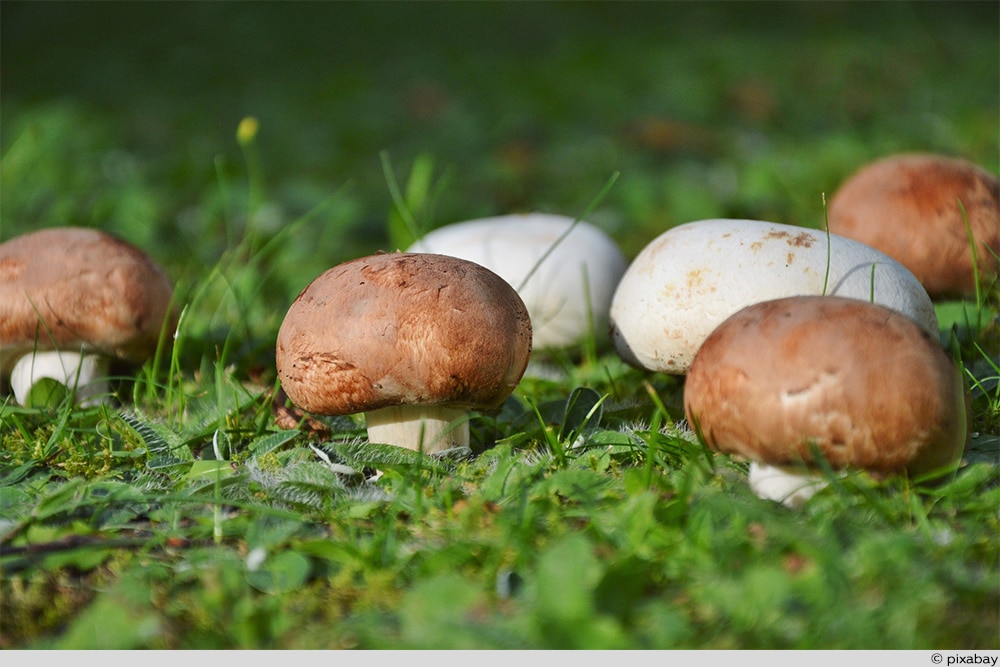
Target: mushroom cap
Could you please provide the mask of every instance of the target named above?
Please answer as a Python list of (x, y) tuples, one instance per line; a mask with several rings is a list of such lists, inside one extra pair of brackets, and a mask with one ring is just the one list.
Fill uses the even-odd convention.
[(962, 375), (940, 344), (910, 319), (890, 309), (858, 300), (827, 296), (800, 296), (761, 302), (740, 310), (715, 329), (702, 345), (685, 380), (684, 401), (686, 418), (712, 449), (772, 465), (813, 464), (812, 448), (817, 448), (834, 469), (853, 468), (885, 473), (907, 470), (916, 474), (942, 469), (960, 459), (967, 440), (967, 416)]
[(450, 256), (412, 253), (391, 253), (358, 258), (327, 270), (306, 287), (291, 305), (277, 334), (276, 367), (284, 391), (297, 406), (314, 414), (337, 415), (360, 413), (394, 405), (429, 405), (488, 410), (499, 406), (516, 387), (526, 369), (531, 349), (531, 324), (527, 310), (513, 288), (499, 276), (478, 264)]
[(578, 344), (593, 331), (598, 341), (607, 341), (608, 310), (614, 290), (627, 266), (627, 259), (616, 243), (602, 230), (587, 222), (556, 214), (531, 213), (509, 215), (471, 220), (444, 226), (429, 232), (409, 248), (407, 252), (429, 252), (454, 256), (478, 263), (497, 273), (516, 289), (527, 307), (532, 319), (534, 349), (556, 349)]
[(835, 295), (879, 303), (911, 317), (933, 335), (938, 335), (938, 325), (933, 303), (913, 274), (892, 258), (864, 244), (818, 230), (755, 220), (713, 219), (682, 224), (659, 235), (636, 256), (619, 283), (610, 310), (612, 340), (620, 356), (631, 365), (650, 371), (685, 375), (701, 343), (727, 316), (752, 303), (795, 295), (824, 295)]
[(859, 169), (842, 184), (831, 199), (827, 211), (830, 231), (863, 242), (899, 261), (913, 273), (933, 298), (964, 298), (974, 295), (976, 287), (972, 252), (964, 219), (958, 201), (964, 206), (973, 237), (981, 282), (987, 284), (998, 276), (1000, 269), (1000, 179), (994, 174), (968, 161), (931, 154), (902, 154), (881, 159)]
[(94, 229), (66, 227), (44, 229), (16, 237), (0, 244), (0, 348), (4, 376), (19, 356), (37, 350), (87, 350), (136, 363), (144, 361), (156, 348), (164, 322), (171, 314), (172, 285), (162, 269), (140, 249), (114, 236)]

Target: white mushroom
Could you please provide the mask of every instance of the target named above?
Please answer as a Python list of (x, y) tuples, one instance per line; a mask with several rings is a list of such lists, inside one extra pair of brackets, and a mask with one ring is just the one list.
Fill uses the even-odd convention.
[(907, 315), (936, 337), (939, 328), (933, 304), (918, 280), (898, 262), (864, 244), (820, 231), (782, 224), (749, 220), (715, 219), (688, 223), (668, 230), (648, 244), (633, 261), (618, 284), (610, 310), (612, 340), (618, 353), (630, 364), (650, 371), (685, 375), (701, 343), (716, 326), (740, 308), (761, 301), (795, 295), (835, 295), (879, 303)]
[(411, 246), (408, 252), (428, 252), (453, 256), (475, 262), (498, 274), (517, 290), (529, 311), (533, 327), (533, 348), (537, 350), (563, 348), (579, 344), (592, 334), (599, 344), (607, 341), (608, 310), (613, 292), (627, 265), (627, 260), (615, 242), (604, 232), (593, 224), (560, 215), (531, 213), (470, 220), (441, 227), (430, 232)]
[(848, 298), (799, 296), (761, 302), (739, 310), (717, 327), (701, 345), (684, 383), (685, 417), (709, 448), (750, 459), (750, 486), (759, 497), (774, 499), (792, 507), (799, 506), (825, 485), (816, 457), (821, 457), (834, 470), (860, 469), (879, 475), (902, 473), (931, 476), (956, 469), (967, 442), (967, 412), (962, 374), (937, 341), (908, 317), (882, 306)]
[(167, 318), (171, 317), (172, 285), (160, 267), (140, 249), (106, 233), (86, 228), (51, 228), (19, 236), (0, 244), (0, 376), (8, 380), (18, 403), (25, 403), (34, 383), (46, 377), (77, 391), (77, 400), (87, 405), (101, 401), (109, 392), (107, 377), (111, 360), (118, 359), (141, 364), (154, 352)]
[(295, 406), (318, 415), (365, 414), (369, 440), (431, 453), (469, 445), (468, 411), (498, 408), (516, 387), (526, 368), (531, 351), (531, 323), (526, 308), (512, 287), (487, 268), (458, 258), (432, 254), (392, 253), (359, 258), (333, 267), (315, 279), (292, 303), (279, 330), (276, 347), (276, 368), (283, 388)]

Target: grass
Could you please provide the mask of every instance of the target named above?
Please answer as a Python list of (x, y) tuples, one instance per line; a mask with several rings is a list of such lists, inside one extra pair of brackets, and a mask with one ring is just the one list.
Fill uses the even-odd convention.
[(42, 409), (0, 404), (0, 648), (876, 649), (997, 649), (1000, 645), (1000, 377), (995, 288), (971, 301), (938, 305), (942, 330), (968, 375), (974, 437), (962, 468), (943, 484), (849, 473), (795, 512), (751, 495), (743, 463), (706, 451), (682, 420), (682, 379), (629, 369), (612, 351), (592, 347), (534, 359), (529, 373), (499, 412), (473, 416), (473, 449), (434, 459), (368, 443), (360, 419), (304, 417), (284, 402), (273, 371), (273, 341), (287, 305), (312, 278), (339, 261), (395, 246), (443, 222), (530, 209), (584, 216), (610, 233), (630, 256), (669, 226), (704, 217), (753, 217), (820, 228), (823, 196), (859, 164), (889, 152), (917, 149), (959, 154), (997, 171), (997, 87), (997, 14), (991, 3), (463, 4), (304, 4), (280, 12), (267, 4), (112, 5), (4, 2), (0, 239), (43, 226), (77, 223), (116, 232), (150, 251), (175, 279), (181, 315), (175, 337), (142, 369), (118, 369), (120, 405), (81, 409), (66, 401)]

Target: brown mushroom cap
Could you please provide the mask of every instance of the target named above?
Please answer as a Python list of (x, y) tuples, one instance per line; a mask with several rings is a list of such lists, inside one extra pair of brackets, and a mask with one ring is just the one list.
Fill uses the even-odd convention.
[(878, 473), (909, 471), (916, 474), (938, 470), (959, 460), (966, 443), (966, 412), (963, 381), (959, 370), (937, 342), (910, 319), (885, 307), (858, 300), (829, 296), (799, 296), (763, 302), (745, 308), (728, 318), (708, 337), (696, 356), (686, 380), (684, 399), (686, 417), (711, 449), (778, 466), (813, 463), (812, 448), (817, 448), (834, 469), (863, 469)]
[(89, 228), (50, 228), (19, 236), (0, 244), (0, 345), (2, 370), (5, 376), (17, 358), (35, 350), (87, 350), (137, 363), (149, 357), (155, 349), (165, 320), (169, 313), (173, 287), (161, 268), (139, 248), (106, 233)]
[(330, 269), (314, 280), (291, 305), (277, 335), (276, 364), (281, 384), (294, 404), (312, 413), (328, 415), (354, 414), (397, 405), (427, 405), (489, 410), (500, 405), (516, 387), (528, 364), (532, 338), (529, 314), (515, 290), (499, 276), (478, 264), (456, 258), (433, 254), (393, 253), (358, 258)]
[(965, 222), (957, 201), (964, 206), (975, 242), (976, 256), (981, 282), (988, 284), (997, 277), (1000, 266), (996, 257), (1000, 250), (1000, 181), (996, 175), (968, 161), (929, 154), (903, 154), (876, 161), (858, 170), (843, 183), (830, 200), (827, 212), (830, 232), (864, 242), (892, 257), (908, 268), (934, 298), (962, 298), (974, 295), (976, 286), (971, 252)]

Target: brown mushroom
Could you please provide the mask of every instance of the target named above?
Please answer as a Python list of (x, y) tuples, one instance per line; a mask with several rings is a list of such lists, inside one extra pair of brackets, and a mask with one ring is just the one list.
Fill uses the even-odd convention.
[(329, 269), (305, 288), (290, 307), (279, 330), (276, 347), (276, 366), (281, 385), (295, 406), (318, 415), (365, 414), (369, 440), (430, 452), (469, 445), (468, 411), (499, 408), (520, 381), (529, 360), (532, 338), (529, 314), (513, 287), (492, 271), (470, 261), (436, 254), (392, 253), (359, 258)]
[[(931, 474), (954, 468), (967, 445), (967, 416), (962, 375), (940, 344), (911, 319), (885, 307), (863, 301), (830, 296), (798, 296), (756, 303), (733, 314), (711, 333), (697, 353), (686, 380), (684, 395), (685, 416), (709, 448), (751, 460), (750, 483), (757, 494), (795, 506), (805, 501), (821, 484), (814, 472), (820, 456), (834, 469), (863, 469), (879, 475), (907, 472), (914, 475)], [(772, 473), (799, 475), (799, 479), (769, 479)]]
[(0, 244), (0, 376), (8, 380), (17, 400), (22, 404), (35, 381), (48, 377), (77, 390), (77, 398), (83, 403), (94, 403), (108, 394), (107, 373), (112, 358), (140, 364), (154, 353), (166, 321), (171, 317), (172, 285), (162, 269), (142, 250), (118, 238), (92, 228), (49, 228), (19, 236)]
[[(848, 178), (831, 197), (827, 211), (830, 232), (864, 242), (896, 259), (913, 273), (934, 299), (965, 298), (975, 295), (976, 285), (973, 263), (973, 247), (981, 284), (990, 285), (1000, 272), (1000, 179), (994, 174), (966, 160), (931, 154), (914, 153), (891, 156), (866, 165)], [(959, 201), (965, 210), (974, 241), (971, 245)]]

